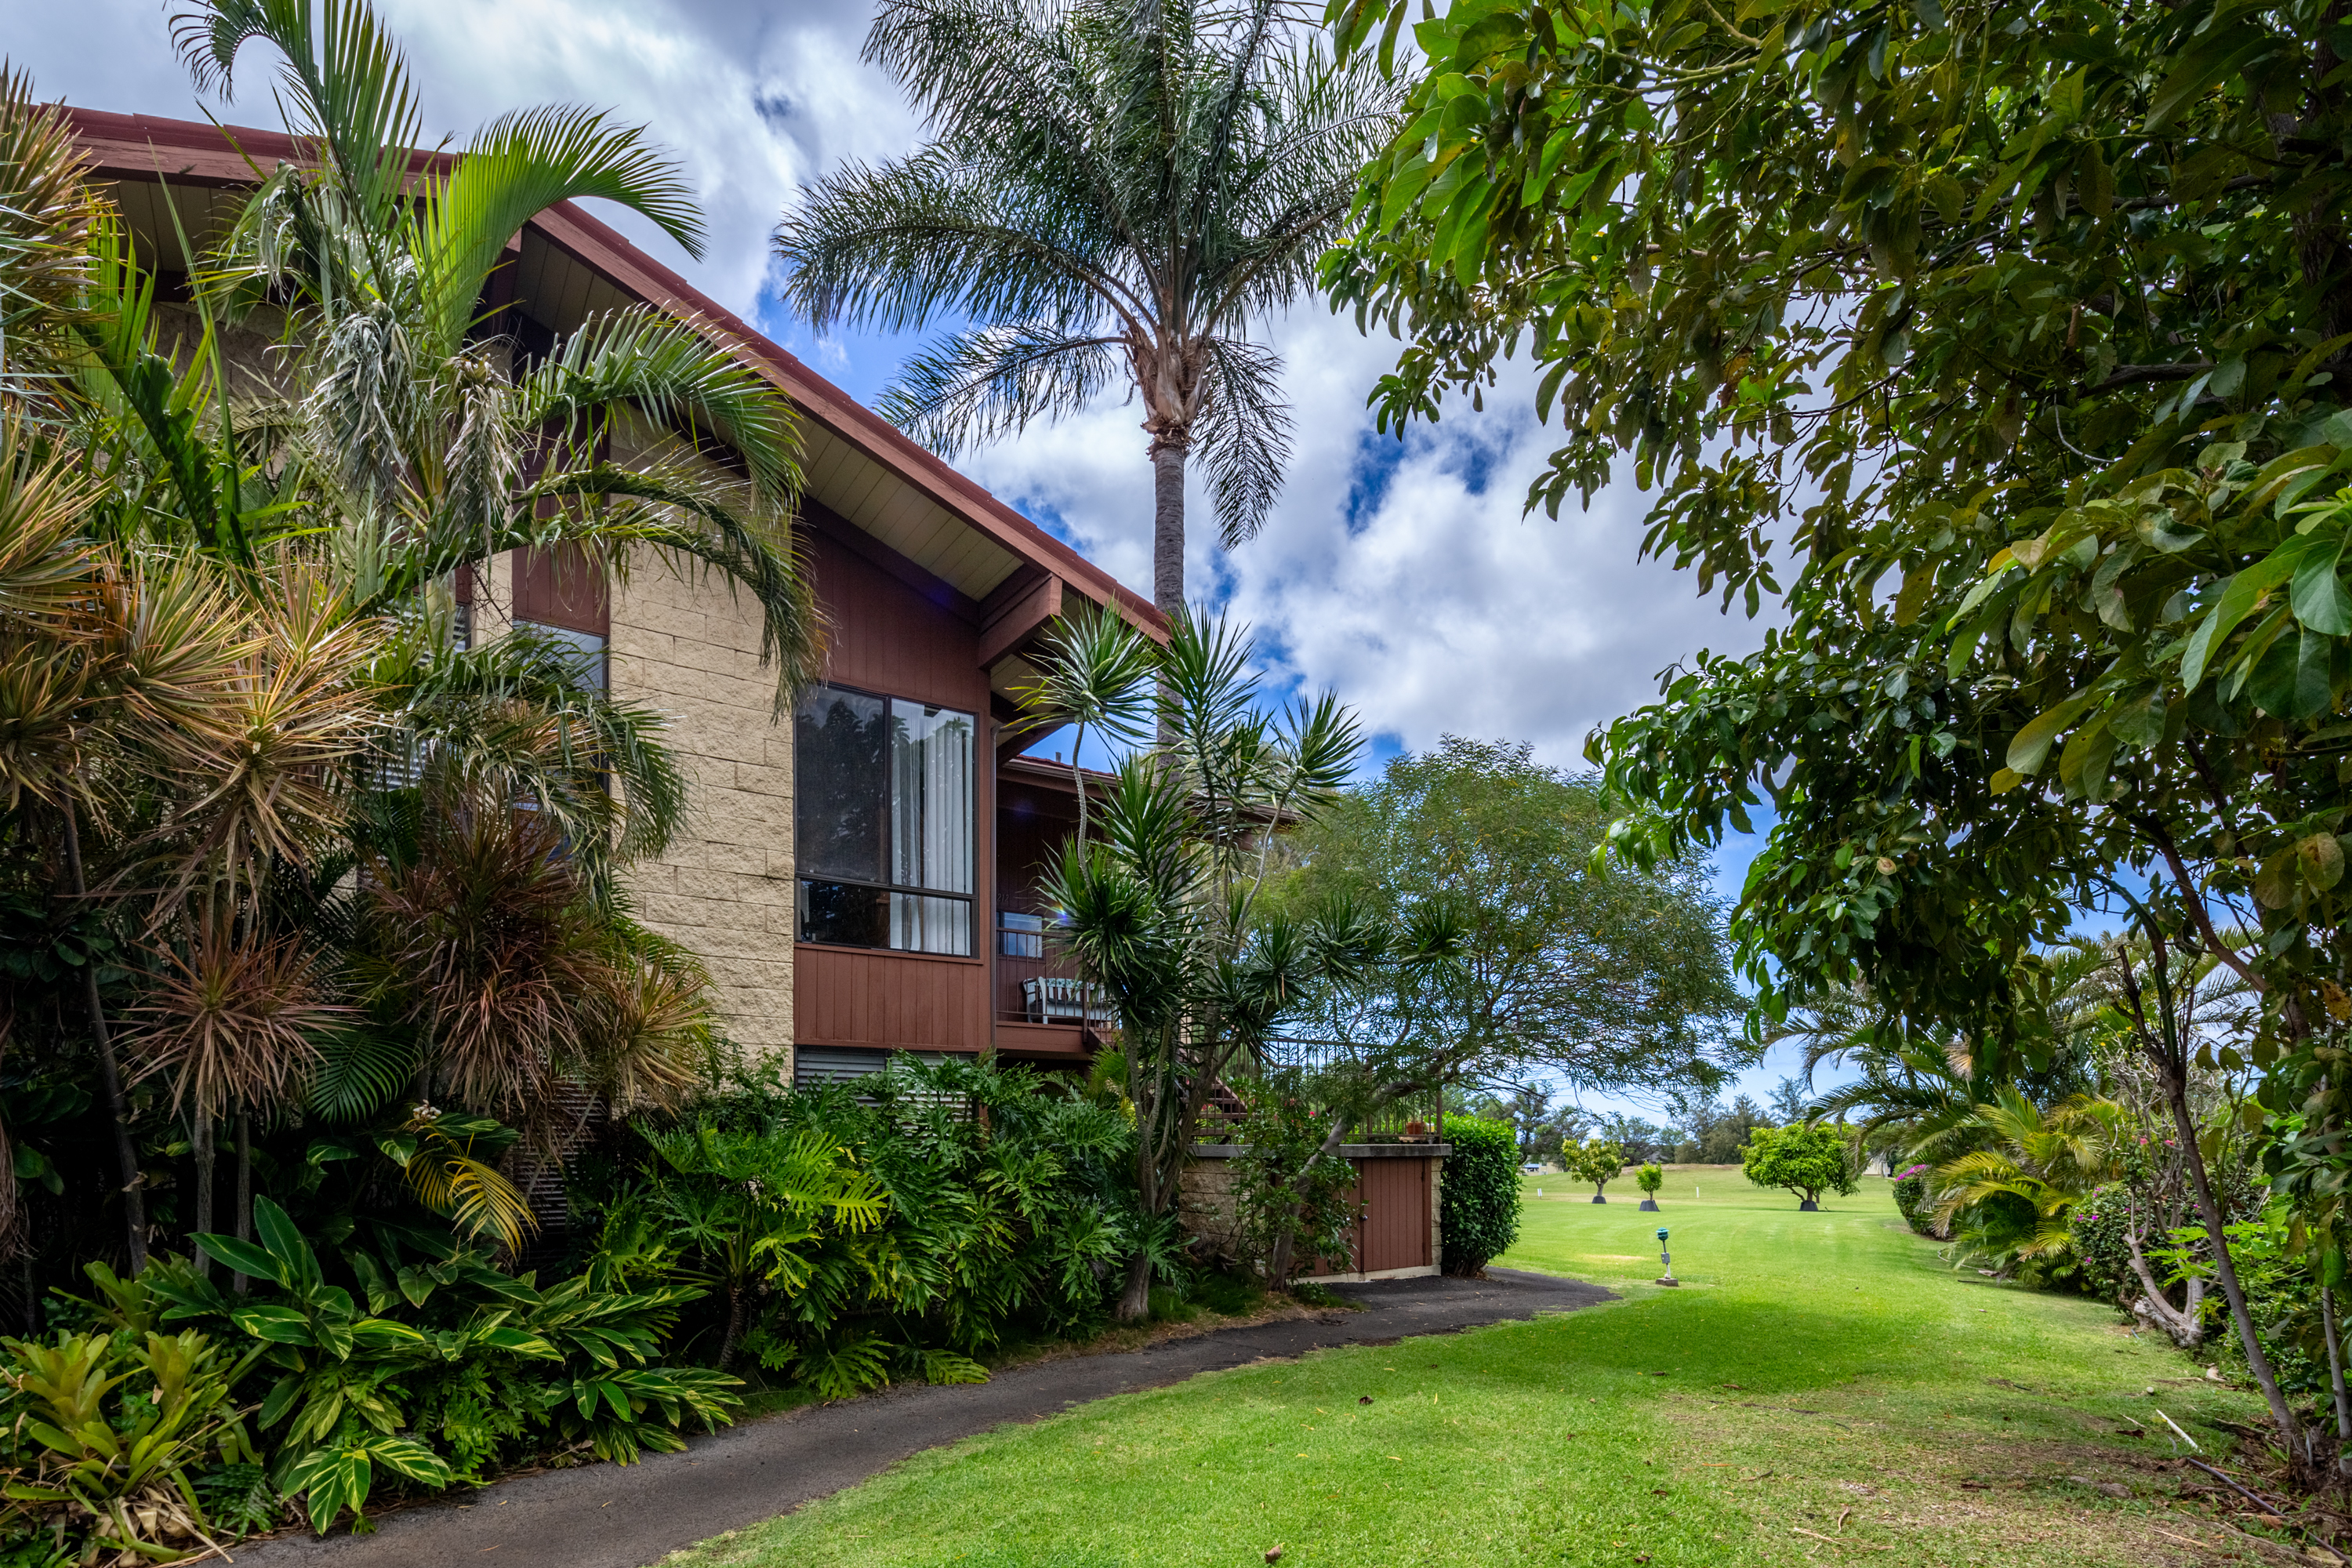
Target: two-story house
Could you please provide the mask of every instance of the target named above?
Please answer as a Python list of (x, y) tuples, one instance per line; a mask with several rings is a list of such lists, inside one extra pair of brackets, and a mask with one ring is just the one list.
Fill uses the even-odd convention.
[[(1051, 617), (1079, 600), (1115, 609), (1156, 637), (1166, 628), (1151, 605), (889, 426), (593, 216), (568, 203), (531, 221), (491, 285), (499, 330), (526, 345), (568, 331), (593, 313), (646, 302), (699, 321), (790, 396), (800, 416), (805, 482), (799, 536), (831, 633), (825, 676), (782, 721), (773, 716), (774, 676), (760, 667), (758, 609), (718, 583), (648, 570), (615, 584), (556, 552), (515, 552), (455, 588), (476, 638), (526, 622), (564, 637), (600, 662), (614, 694), (663, 711), (692, 786), (692, 821), (679, 844), (631, 872), (640, 918), (703, 956), (734, 1039), (750, 1054), (788, 1058), (801, 1082), (874, 1070), (889, 1050), (979, 1054), (1076, 1066), (1087, 1055), (1087, 1020), (1068, 988), (1033, 984), (1068, 973), (1047, 951), (1037, 880), (1075, 819), (1068, 772), (1019, 755), (1041, 737), (1021, 725), (1012, 694), (1031, 672), (1026, 657)], [(81, 110), (73, 115), (94, 171), (111, 186), (143, 257), (158, 259), (164, 297), (185, 283), (180, 233), (203, 240), (230, 216), (258, 165), (299, 156), (284, 134)], [(230, 357), (263, 367), (267, 344), (253, 334)]]

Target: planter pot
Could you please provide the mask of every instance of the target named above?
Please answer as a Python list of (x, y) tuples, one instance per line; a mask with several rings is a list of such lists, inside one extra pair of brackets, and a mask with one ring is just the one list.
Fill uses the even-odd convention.
[(1819, 1205), (1812, 1201), (1807, 1200), (1800, 1203), (1800, 1212), (1819, 1212)]
[(1596, 1194), (1595, 1197), (1591, 1201), (1595, 1204), (1606, 1204), (1605, 1194)]
[(1660, 1212), (1659, 1205), (1654, 1199), (1645, 1197), (1639, 1205), (1639, 1212)]

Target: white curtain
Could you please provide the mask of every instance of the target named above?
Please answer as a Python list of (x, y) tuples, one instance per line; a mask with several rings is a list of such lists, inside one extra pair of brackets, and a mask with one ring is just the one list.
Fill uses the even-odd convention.
[[(973, 771), (975, 725), (968, 713), (893, 699), (891, 773), (892, 881), (898, 885), (970, 896), (974, 887), (975, 795)], [(969, 955), (972, 950), (971, 904), (965, 900), (892, 895), (893, 946), (906, 950)]]

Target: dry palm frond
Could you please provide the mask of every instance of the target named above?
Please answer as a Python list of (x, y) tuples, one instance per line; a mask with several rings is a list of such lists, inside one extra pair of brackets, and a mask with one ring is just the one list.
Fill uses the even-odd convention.
[(184, 946), (164, 949), (160, 973), (131, 1016), (138, 1061), (134, 1082), (163, 1074), (171, 1079), (173, 1113), (188, 1103), (202, 1116), (217, 1117), (233, 1106), (265, 1107), (290, 1099), (317, 1059), (319, 1037), (352, 1019), (354, 1009), (331, 1002), (318, 971), (318, 952), (299, 935), (264, 939), (239, 938), (215, 928), (203, 928)]

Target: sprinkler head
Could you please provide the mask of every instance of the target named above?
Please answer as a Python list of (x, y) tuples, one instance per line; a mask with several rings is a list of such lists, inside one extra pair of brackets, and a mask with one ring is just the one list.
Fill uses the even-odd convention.
[(1655, 1233), (1658, 1239), (1663, 1243), (1668, 1239), (1668, 1230), (1664, 1227), (1660, 1227)]

